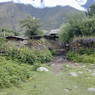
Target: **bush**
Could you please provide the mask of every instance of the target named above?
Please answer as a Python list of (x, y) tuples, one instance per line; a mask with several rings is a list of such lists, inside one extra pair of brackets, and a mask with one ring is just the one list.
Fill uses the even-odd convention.
[[(84, 53), (83, 51), (82, 53), (79, 54), (79, 53), (75, 53), (75, 52), (70, 51), (67, 53), (67, 58), (68, 58), (68, 60), (74, 61), (72, 62), (95, 63), (95, 53), (92, 54), (92, 53), (86, 52)], [(86, 53), (88, 53), (86, 54)]]
[(19, 34), (19, 33), (9, 29), (4, 28), (0, 28), (0, 37), (13, 36)]
[(90, 55), (95, 53), (94, 49), (90, 48), (80, 48), (77, 52), (78, 54), (83, 55), (83, 54)]
[[(49, 51), (47, 47), (43, 47), (43, 49), (37, 49), (25, 47), (16, 47), (13, 43), (11, 44), (7, 44), (5, 40), (3, 39), (1, 39), (0, 42), (0, 51), (2, 52), (3, 50), (3, 54), (1, 52), (0, 55), (2, 54), (4, 57), (5, 55), (7, 59), (10, 59), (15, 60), (19, 62), (32, 64), (39, 63), (45, 63), (51, 60), (52, 58), (53, 57), (51, 51), (50, 53), (50, 49)], [(41, 44), (43, 44), (42, 42)]]
[[(59, 36), (61, 41), (64, 42), (70, 42), (76, 37), (78, 37), (89, 36), (87, 37), (91, 36), (95, 36), (95, 26), (94, 28), (95, 24), (95, 17), (89, 18), (90, 17), (85, 17), (85, 18), (81, 20), (81, 21), (80, 23), (80, 18), (74, 17), (76, 18), (74, 19), (69, 21), (69, 22), (62, 26), (62, 28), (61, 28)], [(77, 18), (77, 20), (75, 19)]]
[(0, 88), (9, 87), (14, 86), (18, 86), (21, 82), (25, 82), (27, 80), (32, 77), (32, 71), (33, 67), (31, 65), (23, 64), (18, 64), (17, 62), (10, 60), (6, 60), (5, 57), (1, 57), (0, 55)]
[(10, 59), (19, 61), (25, 63), (33, 64), (38, 63), (42, 63), (50, 61), (52, 59), (52, 55), (50, 51), (48, 49), (40, 50), (34, 49), (30, 49), (25, 47), (21, 48), (9, 47), (11, 48), (7, 47), (9, 48), (6, 48), (5, 52), (5, 56)]

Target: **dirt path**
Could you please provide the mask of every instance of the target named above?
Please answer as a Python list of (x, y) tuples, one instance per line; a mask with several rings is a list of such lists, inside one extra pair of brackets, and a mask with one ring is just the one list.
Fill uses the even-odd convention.
[(51, 66), (52, 72), (55, 74), (59, 74), (61, 71), (62, 73), (62, 71), (64, 68), (64, 66), (62, 65), (66, 64), (70, 66), (79, 66), (79, 64), (74, 63), (67, 61), (65, 57), (63, 56), (58, 56), (54, 57), (52, 61), (49, 63)]
[(53, 59), (49, 64), (51, 65), (52, 71), (54, 74), (57, 74), (61, 72), (63, 68), (62, 64), (63, 66), (63, 64), (67, 64), (68, 61), (66, 60), (64, 56), (57, 56), (53, 58)]

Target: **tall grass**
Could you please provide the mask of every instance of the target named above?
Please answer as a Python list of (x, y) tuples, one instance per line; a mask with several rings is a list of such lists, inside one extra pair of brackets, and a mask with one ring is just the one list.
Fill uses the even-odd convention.
[(1, 57), (0, 55), (0, 88), (9, 87), (13, 86), (17, 86), (21, 84), (21, 83), (26, 81), (27, 80), (32, 77), (32, 71), (33, 67), (30, 65), (24, 64), (20, 64), (14, 61), (10, 60), (8, 60), (4, 57)]

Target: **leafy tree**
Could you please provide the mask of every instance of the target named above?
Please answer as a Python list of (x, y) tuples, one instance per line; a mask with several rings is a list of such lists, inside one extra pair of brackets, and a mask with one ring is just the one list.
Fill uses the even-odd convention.
[(94, 4), (89, 7), (87, 15), (91, 17), (94, 16), (95, 16), (95, 4)]
[[(60, 31), (59, 36), (61, 41), (64, 42), (68, 42), (72, 40), (75, 36), (82, 36), (82, 31), (80, 30), (80, 26), (84, 18), (84, 17), (78, 14), (77, 16), (77, 14), (75, 15), (74, 15), (68, 19), (69, 20), (65, 23), (67, 24), (63, 24)], [(82, 19), (82, 17), (83, 17), (83, 18)], [(80, 23), (80, 21), (81, 21), (81, 22)]]
[(95, 17), (94, 16), (90, 18), (88, 17), (84, 17), (86, 18), (81, 19), (78, 17), (77, 19), (76, 15), (74, 18), (70, 18), (72, 19), (68, 21), (68, 23), (62, 26), (61, 31), (59, 37), (60, 35), (60, 40), (63, 42), (69, 42), (75, 38), (73, 37), (78, 37), (87, 36), (87, 37), (91, 36), (95, 36)]
[(32, 38), (32, 36), (37, 35), (43, 34), (42, 33), (42, 31), (40, 29), (41, 25), (40, 27), (39, 20), (38, 19), (31, 17), (29, 17), (27, 18), (22, 21), (21, 22), (22, 27), (25, 29), (25, 35), (29, 37), (30, 38)]

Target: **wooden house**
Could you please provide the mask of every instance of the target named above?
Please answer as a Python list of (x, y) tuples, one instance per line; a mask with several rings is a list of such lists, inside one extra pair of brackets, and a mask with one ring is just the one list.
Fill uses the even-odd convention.
[(15, 36), (7, 36), (6, 38), (5, 36), (7, 43), (11, 44), (12, 43), (16, 45), (17, 46), (24, 46), (27, 42), (28, 39), (23, 37)]
[(44, 36), (45, 39), (52, 40), (57, 40), (59, 38), (58, 35), (59, 29), (53, 29), (55, 30), (51, 30), (51, 31), (46, 33)]

